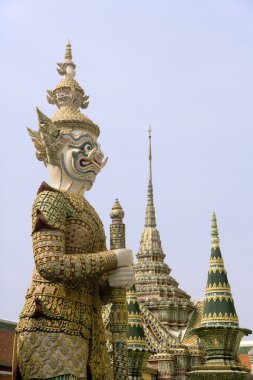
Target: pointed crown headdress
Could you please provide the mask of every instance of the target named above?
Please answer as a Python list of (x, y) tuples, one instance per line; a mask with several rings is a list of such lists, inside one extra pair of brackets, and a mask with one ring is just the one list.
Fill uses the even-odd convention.
[(34, 143), (36, 150), (36, 157), (46, 164), (58, 165), (57, 149), (65, 142), (65, 140), (61, 132), (75, 130), (81, 130), (92, 133), (95, 137), (99, 136), (100, 132), (99, 128), (96, 124), (80, 111), (80, 109), (86, 109), (89, 104), (89, 96), (87, 96), (82, 88), (74, 78), (76, 65), (72, 60), (71, 43), (68, 41), (66, 48), (65, 58), (64, 62), (56, 64), (58, 65), (57, 72), (65, 77), (57, 84), (54, 90), (48, 90), (47, 100), (51, 104), (55, 104), (58, 108), (57, 112), (50, 119), (37, 108), (37, 112), (39, 121), (39, 131), (34, 131), (28, 128), (28, 131)]

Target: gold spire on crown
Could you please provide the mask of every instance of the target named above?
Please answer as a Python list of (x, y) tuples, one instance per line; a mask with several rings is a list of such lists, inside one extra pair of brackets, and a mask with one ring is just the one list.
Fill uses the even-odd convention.
[(211, 235), (212, 247), (215, 248), (219, 247), (220, 242), (218, 228), (216, 216), (215, 212), (213, 212), (212, 219)]
[(53, 90), (48, 90), (47, 100), (51, 104), (58, 106), (58, 110), (50, 119), (39, 110), (37, 110), (39, 122), (39, 130), (35, 131), (28, 129), (29, 134), (31, 137), (36, 149), (36, 155), (38, 159), (46, 164), (59, 165), (59, 158), (57, 154), (57, 148), (67, 141), (62, 138), (61, 132), (80, 131), (91, 133), (95, 138), (99, 136), (100, 132), (99, 128), (96, 124), (80, 111), (80, 108), (84, 109), (88, 107), (89, 101), (88, 102), (89, 96), (87, 96), (82, 88), (74, 78), (76, 65), (72, 60), (71, 43), (68, 40), (66, 47), (65, 58), (64, 62), (58, 64), (57, 72), (64, 77)]
[(66, 45), (65, 60), (70, 61), (72, 61), (72, 53), (71, 44), (69, 40), (68, 41)]
[(70, 41), (68, 40), (67, 44), (66, 45), (65, 57), (64, 62), (57, 63), (57, 70), (60, 75), (66, 75), (73, 78), (75, 77), (75, 70), (76, 66), (74, 62), (72, 60), (72, 50)]
[(99, 127), (95, 124), (85, 115), (80, 112), (80, 108), (85, 110), (89, 104), (89, 96), (86, 95), (84, 90), (74, 78), (75, 76), (75, 70), (76, 66), (72, 59), (72, 50), (70, 41), (68, 41), (66, 45), (65, 59), (62, 63), (57, 63), (57, 72), (64, 77), (52, 91), (48, 90), (47, 100), (51, 104), (56, 104), (59, 110), (53, 115), (51, 121), (61, 129), (67, 129), (84, 130), (93, 133), (97, 138), (100, 134)]

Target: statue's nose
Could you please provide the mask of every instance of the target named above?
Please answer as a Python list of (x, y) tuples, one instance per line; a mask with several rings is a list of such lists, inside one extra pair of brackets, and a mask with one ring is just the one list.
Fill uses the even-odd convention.
[(102, 161), (102, 160), (104, 156), (100, 149), (96, 149), (94, 153), (93, 158), (97, 160), (95, 161)]
[(104, 155), (100, 147), (100, 144), (98, 144), (96, 148), (95, 153), (98, 157), (101, 157), (101, 161), (104, 157)]
[(96, 151), (96, 148), (92, 149), (89, 153), (87, 157), (89, 160), (92, 160)]

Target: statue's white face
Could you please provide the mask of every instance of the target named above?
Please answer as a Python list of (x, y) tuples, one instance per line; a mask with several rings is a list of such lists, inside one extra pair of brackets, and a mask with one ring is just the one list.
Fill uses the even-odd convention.
[(73, 131), (69, 132), (61, 132), (63, 138), (67, 141), (60, 153), (60, 164), (63, 171), (69, 178), (72, 182), (82, 182), (86, 190), (89, 190), (92, 186), (95, 180), (96, 176), (106, 164), (107, 160), (106, 158), (103, 162), (104, 156), (102, 152), (95, 136), (90, 133), (82, 131)]

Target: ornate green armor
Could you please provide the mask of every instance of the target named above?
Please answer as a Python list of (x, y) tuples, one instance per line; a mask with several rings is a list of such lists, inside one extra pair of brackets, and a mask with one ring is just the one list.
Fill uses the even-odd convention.
[[(104, 329), (101, 314), (101, 302), (100, 287), (103, 281), (105, 287), (105, 273), (117, 268), (117, 260), (114, 252), (106, 250), (104, 229), (101, 221), (96, 212), (88, 202), (82, 196), (66, 191), (55, 190), (44, 183), (41, 187), (34, 203), (32, 215), (33, 219), (33, 245), (35, 264), (35, 268), (31, 285), (27, 292), (25, 305), (20, 316), (20, 321), (17, 327), (18, 338), (17, 342), (18, 356), (18, 364), (24, 380), (37, 378), (44, 379), (67, 374), (71, 374), (78, 378), (87, 378), (87, 366), (94, 380), (112, 378), (109, 360), (105, 344)], [(102, 291), (108, 295), (109, 287)]]

